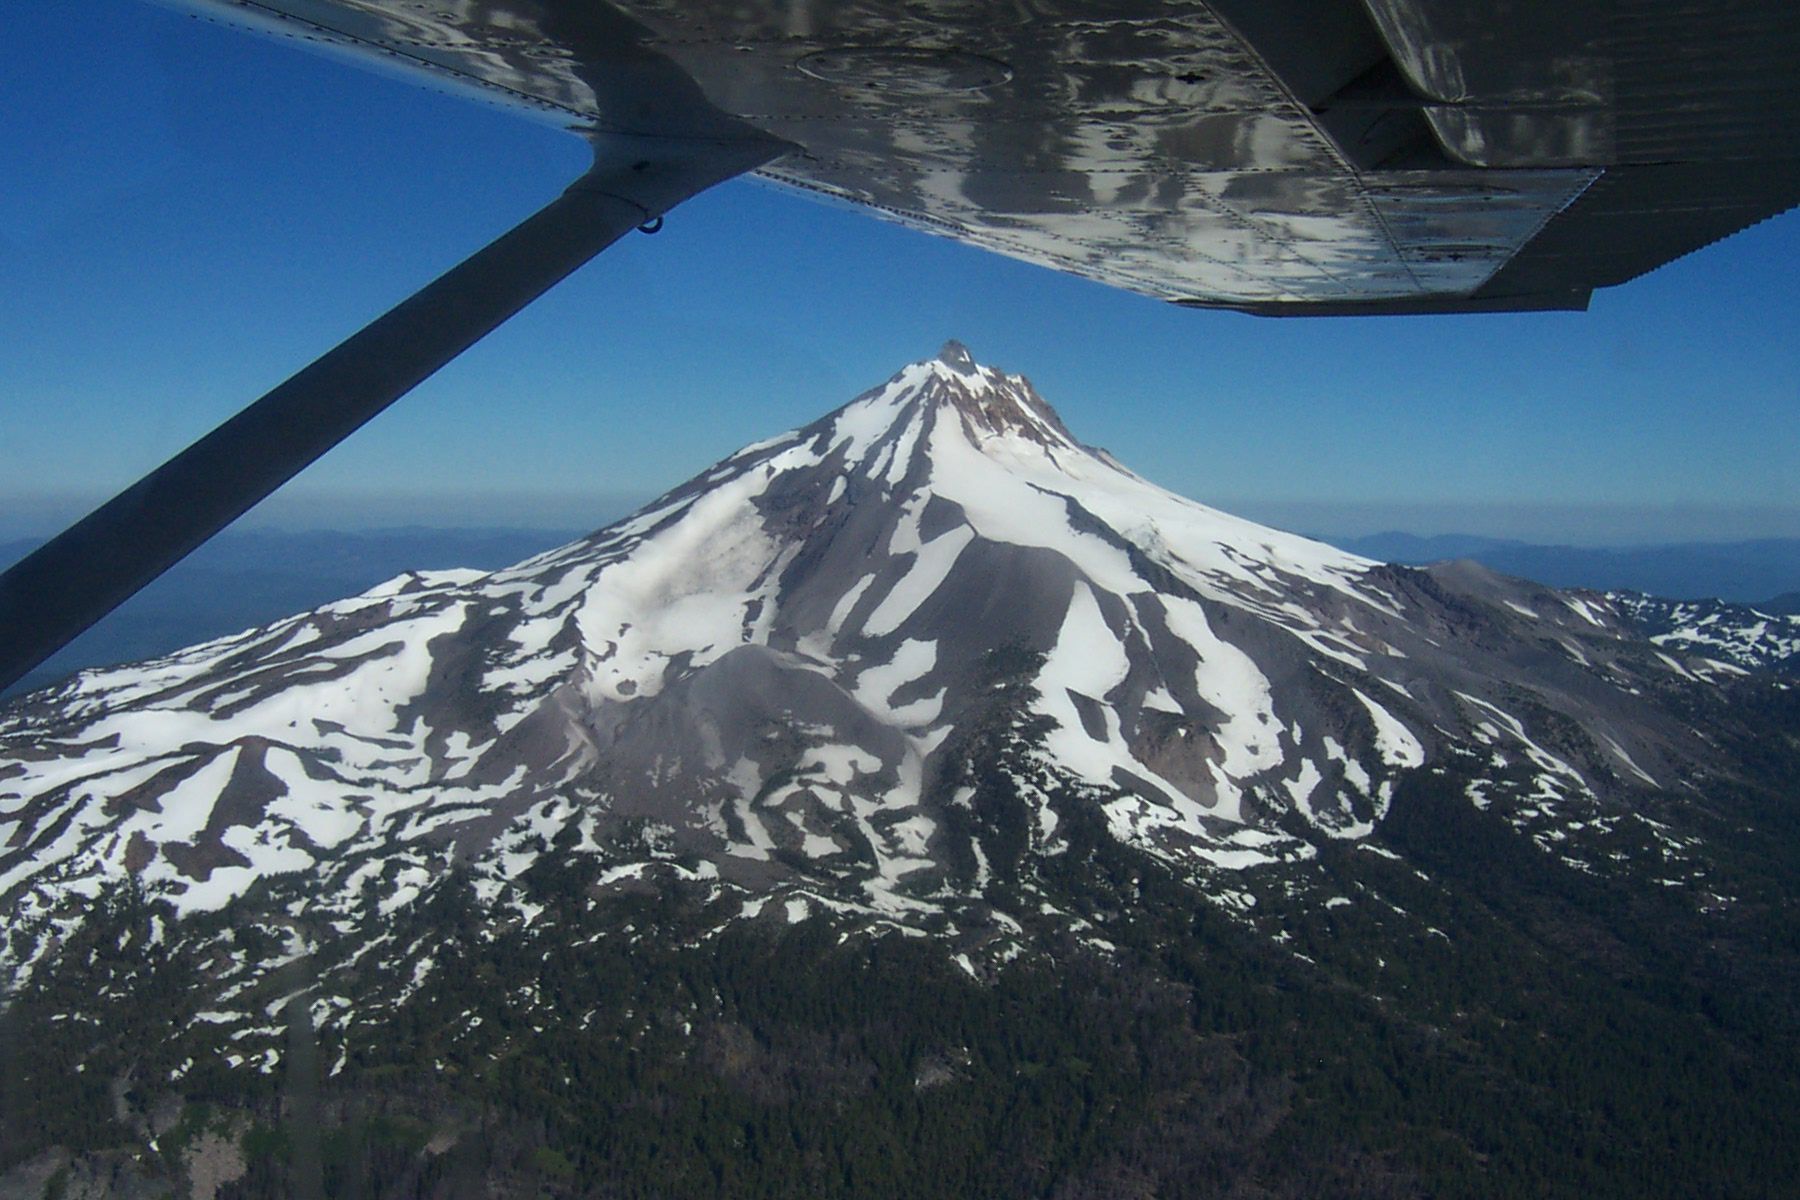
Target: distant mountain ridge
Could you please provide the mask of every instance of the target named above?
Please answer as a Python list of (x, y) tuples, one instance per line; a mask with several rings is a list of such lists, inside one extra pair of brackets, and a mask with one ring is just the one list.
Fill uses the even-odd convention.
[(1358, 554), (1390, 562), (1416, 565), (1462, 558), (1473, 559), (1497, 571), (1557, 587), (1639, 592), (1680, 600), (1721, 599), (1776, 611), (1800, 598), (1800, 539), (1782, 538), (1715, 543), (1681, 543), (1620, 547), (1583, 547), (1548, 545), (1462, 534), (1422, 536), (1398, 531), (1362, 536), (1328, 536), (1323, 539)]
[(1800, 615), (1800, 590), (1779, 595), (1755, 606), (1772, 614), (1785, 615)]
[[(19, 695), (59, 680), (78, 670), (146, 659), (219, 636), (264, 624), (363, 590), (407, 570), (462, 568), (496, 569), (580, 535), (576, 530), (400, 527), (365, 531), (229, 531), (210, 541), (0, 696)], [(0, 570), (42, 544), (42, 538), (0, 542)]]

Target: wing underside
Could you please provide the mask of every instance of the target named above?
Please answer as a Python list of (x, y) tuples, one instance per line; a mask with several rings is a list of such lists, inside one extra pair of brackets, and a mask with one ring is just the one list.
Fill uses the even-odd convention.
[(867, 207), (910, 225), (1176, 303), (1275, 314), (1443, 312), (1585, 307), (1591, 289), (1621, 282), (1784, 209), (1800, 200), (1799, 25), (1784, 0), (1743, 0), (1728, 7), (1685, 0), (1504, 0), (1477, 6), (1457, 0), (853, 0), (838, 2), (717, 0), (181, 0), (185, 7), (368, 56), (587, 131), (662, 132), (632, 86), (649, 69), (681, 68), (717, 107), (799, 147), (760, 173), (780, 183)]

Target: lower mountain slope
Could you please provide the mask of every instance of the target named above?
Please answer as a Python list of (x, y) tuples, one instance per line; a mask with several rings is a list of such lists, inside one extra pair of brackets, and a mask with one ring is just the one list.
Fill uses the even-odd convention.
[(5, 1098), (0, 1193), (278, 1195), (1596, 1195), (1785, 1195), (1795, 1182), (1795, 779), (1800, 711), (1787, 684), (1704, 643), (1647, 640), (1629, 597), (1549, 590), (1463, 563), (1414, 570), (1374, 563), (1171, 496), (1075, 438), (1025, 379), (979, 366), (955, 343), (811, 425), (743, 450), (624, 521), (505, 571), (415, 573), (351, 599), (144, 665), (87, 673), (0, 713), (0, 902), (6, 905)]
[(1800, 675), (1800, 615), (1780, 613), (1778, 604), (1756, 607), (1717, 600), (1673, 600), (1632, 592), (1611, 592), (1606, 598), (1655, 645), (1688, 654), (1700, 654), (1748, 668)]

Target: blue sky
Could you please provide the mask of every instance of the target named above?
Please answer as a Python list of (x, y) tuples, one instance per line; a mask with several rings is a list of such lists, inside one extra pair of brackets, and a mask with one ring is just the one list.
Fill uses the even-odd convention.
[[(1466, 531), (1579, 543), (1800, 534), (1800, 218), (1793, 213), (1596, 298), (1590, 313), (1365, 320), (1272, 320), (1180, 310), (747, 182), (728, 184), (678, 209), (658, 237), (632, 236), (394, 407), (246, 520), (302, 527), (403, 523), (588, 526), (668, 487), (743, 444), (809, 420), (957, 336), (985, 362), (1029, 374), (1076, 432), (1171, 489), (1266, 520), (1315, 532)], [(10, 4), (0, 19), (0, 284), (0, 535), (47, 531), (133, 479), (555, 195), (585, 164), (581, 142), (551, 127), (132, 0)]]

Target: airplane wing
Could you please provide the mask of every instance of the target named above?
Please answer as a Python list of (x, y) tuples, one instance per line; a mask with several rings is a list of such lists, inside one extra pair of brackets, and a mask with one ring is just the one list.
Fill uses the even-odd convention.
[(797, 147), (759, 172), (766, 178), (1006, 254), (1181, 304), (1272, 314), (1356, 314), (1584, 308), (1592, 289), (1620, 283), (1800, 202), (1800, 18), (1789, 0), (1488, 0), (663, 0), (177, 0), (191, 10), (327, 45), (586, 130), (639, 133), (656, 121), (633, 90), (646, 62), (674, 63), (721, 110)]

